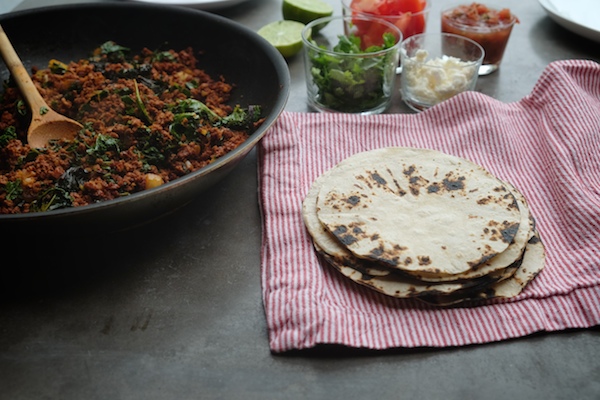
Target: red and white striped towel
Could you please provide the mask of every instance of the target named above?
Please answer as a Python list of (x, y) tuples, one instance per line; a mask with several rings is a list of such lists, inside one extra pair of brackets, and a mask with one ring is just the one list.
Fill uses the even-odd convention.
[[(271, 351), (276, 352), (313, 347), (318, 344), (335, 344), (376, 349), (425, 346), (438, 347), (490, 342), (527, 335), (539, 331), (553, 331), (594, 326), (600, 323), (600, 64), (589, 60), (556, 61), (548, 66), (529, 95), (518, 102), (506, 104), (477, 92), (463, 93), (423, 113), (367, 116), (284, 112), (259, 146), (260, 203), (263, 217), (262, 287)], [(386, 146), (405, 146), (431, 148), (469, 159), (483, 166), (498, 177), (514, 184), (528, 199), (547, 252), (546, 267), (521, 295), (508, 301), (492, 301), (474, 308), (435, 308), (416, 301), (391, 298), (355, 284), (318, 259), (302, 220), (301, 204), (311, 184), (320, 174), (354, 153)]]

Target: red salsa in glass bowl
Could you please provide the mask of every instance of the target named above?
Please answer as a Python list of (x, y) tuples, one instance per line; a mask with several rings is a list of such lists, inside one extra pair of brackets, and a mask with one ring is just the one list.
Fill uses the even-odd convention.
[(519, 22), (518, 18), (507, 8), (497, 9), (492, 8), (480, 3), (473, 3), (469, 4), (461, 5), (443, 11), (441, 17), (441, 28), (442, 32), (461, 35), (469, 38), (479, 43), (485, 49), (485, 54), (483, 62), (479, 72), (480, 75), (486, 75), (497, 70), (503, 57), (514, 24)]
[[(427, 18), (430, 7), (428, 0), (342, 0), (344, 16), (357, 15), (374, 15), (387, 21), (397, 26), (401, 31), (404, 39), (413, 35), (425, 32)], [(372, 34), (377, 37), (381, 36), (379, 32), (372, 32), (372, 27), (366, 23), (359, 27), (357, 23), (357, 28), (362, 36)]]

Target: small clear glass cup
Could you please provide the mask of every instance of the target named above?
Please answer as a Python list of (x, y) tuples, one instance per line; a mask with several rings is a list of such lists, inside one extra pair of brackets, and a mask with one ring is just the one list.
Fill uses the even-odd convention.
[[(459, 7), (466, 7), (466, 5), (459, 5), (443, 10), (441, 14), (441, 31), (447, 33), (451, 33), (467, 37), (479, 43), (485, 49), (485, 57), (479, 71), (479, 75), (483, 76), (488, 75), (498, 70), (504, 55), (507, 44), (514, 26), (518, 22), (518, 18), (512, 13), (510, 19), (505, 20), (501, 20), (496, 23), (480, 24), (473, 25), (462, 22), (452, 15)], [(494, 12), (498, 12), (498, 8), (489, 8)]]
[[(342, 14), (345, 16), (375, 16), (383, 19), (395, 25), (401, 30), (404, 39), (416, 34), (424, 33), (426, 29), (429, 12), (431, 8), (431, 0), (418, 0), (424, 5), (420, 11), (412, 12), (394, 12), (393, 7), (385, 9), (372, 7), (376, 2), (349, 0), (342, 0)], [(416, 1), (411, 4), (417, 4)]]
[[(386, 21), (371, 17), (353, 17), (333, 16), (318, 19), (308, 24), (302, 32), (308, 103), (310, 107), (320, 112), (334, 112), (364, 114), (376, 114), (384, 112), (390, 104), (395, 90), (396, 70), (399, 60), (399, 50), (402, 39), (402, 33), (397, 27)], [(359, 38), (363, 47), (356, 47), (354, 52), (348, 52), (343, 48), (352, 47), (347, 38)], [(369, 24), (374, 28), (366, 36), (358, 29), (362, 24)], [(364, 46), (380, 46), (379, 51), (365, 52)], [(383, 34), (389, 39), (389, 47), (383, 48)]]
[(402, 42), (400, 49), (402, 67), (401, 84), (401, 92), (403, 101), (412, 109), (416, 111), (423, 111), (460, 93), (474, 89), (476, 85), (478, 74), (485, 52), (483, 48), (476, 42), (463, 36), (444, 33), (427, 33), (412, 36)]

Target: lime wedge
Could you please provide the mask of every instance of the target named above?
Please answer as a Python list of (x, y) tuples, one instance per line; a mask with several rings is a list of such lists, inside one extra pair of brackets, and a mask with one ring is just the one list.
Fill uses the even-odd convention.
[(278, 21), (272, 22), (259, 29), (257, 33), (270, 43), (286, 58), (290, 57), (296, 54), (301, 50), (303, 45), (302, 42), (301, 32), (306, 25), (297, 21), (287, 20)]
[(284, 20), (292, 20), (307, 24), (312, 21), (319, 18), (330, 16), (333, 14), (333, 6), (322, 0), (283, 0), (282, 7), (282, 12)]

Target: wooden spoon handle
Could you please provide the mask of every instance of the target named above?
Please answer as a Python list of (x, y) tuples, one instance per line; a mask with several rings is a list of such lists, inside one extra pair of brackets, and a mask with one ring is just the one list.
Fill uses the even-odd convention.
[(10, 71), (22, 94), (30, 105), (33, 113), (37, 112), (41, 114), (45, 113), (49, 108), (47, 104), (35, 86), (23, 64), (13, 47), (2, 26), (0, 24), (0, 53)]

